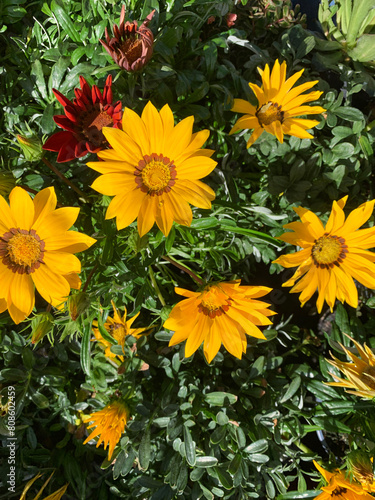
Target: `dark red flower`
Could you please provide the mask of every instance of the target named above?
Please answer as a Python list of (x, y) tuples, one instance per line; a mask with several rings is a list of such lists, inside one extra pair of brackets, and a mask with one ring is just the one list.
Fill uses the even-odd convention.
[(53, 89), (56, 98), (64, 107), (65, 115), (57, 115), (53, 117), (56, 124), (65, 130), (56, 133), (49, 138), (43, 146), (43, 149), (58, 152), (57, 162), (66, 162), (83, 156), (89, 153), (95, 153), (109, 146), (102, 132), (103, 127), (121, 128), (122, 108), (121, 100), (112, 104), (113, 97), (111, 88), (112, 82), (112, 76), (108, 75), (105, 85), (103, 95), (97, 86), (90, 87), (84, 78), (80, 75), (80, 83), (81, 89), (74, 88), (76, 98), (72, 102), (57, 90)]
[(119, 26), (114, 25), (113, 30), (113, 38), (109, 36), (107, 28), (105, 30), (105, 34), (106, 42), (99, 40), (102, 44), (114, 61), (119, 67), (129, 71), (136, 71), (142, 68), (148, 62), (152, 55), (154, 38), (151, 30), (147, 27), (155, 12), (155, 9), (149, 14), (139, 28), (137, 21), (129, 22), (124, 22), (125, 18), (125, 6), (123, 5), (121, 12)]
[(232, 13), (228, 13), (226, 16), (226, 21), (228, 28), (233, 27), (237, 19), (237, 15)]

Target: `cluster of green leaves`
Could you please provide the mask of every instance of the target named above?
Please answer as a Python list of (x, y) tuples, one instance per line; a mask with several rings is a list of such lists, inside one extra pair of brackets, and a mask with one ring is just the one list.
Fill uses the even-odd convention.
[[(281, 289), (287, 270), (279, 277), (270, 263), (284, 245), (274, 238), (282, 232), (282, 225), (294, 219), (293, 205), (301, 203), (317, 212), (326, 213), (333, 200), (349, 194), (349, 208), (373, 196), (371, 179), (375, 138), (369, 101), (375, 87), (372, 72), (342, 59), (330, 60), (331, 52), (317, 36), (303, 28), (303, 19), (291, 10), (290, 2), (268, 2), (270, 9), (254, 2), (158, 0), (126, 1), (128, 18), (143, 20), (154, 7), (157, 11), (150, 25), (155, 35), (154, 57), (139, 75), (120, 71), (98, 43), (105, 30), (118, 22), (121, 6), (110, 0), (35, 1), (29, 11), (13, 0), (4, 2), (0, 38), (6, 50), (1, 62), (0, 99), (2, 108), (0, 145), (3, 169), (12, 173), (18, 183), (36, 191), (54, 185), (61, 205), (81, 207), (76, 229), (97, 238), (97, 243), (81, 256), (83, 283), (89, 282), (84, 294), (76, 293), (64, 312), (53, 312), (49, 333), (53, 346), (45, 339), (33, 349), (28, 340), (33, 324), (12, 325), (6, 312), (0, 317), (1, 395), (6, 399), (8, 384), (17, 386), (17, 498), (25, 482), (40, 469), (51, 467), (59, 469), (51, 492), (68, 481), (71, 498), (229, 499), (266, 498), (282, 500), (316, 497), (319, 478), (310, 461), (320, 456), (333, 462), (355, 447), (375, 452), (375, 428), (370, 416), (374, 405), (323, 384), (331, 379), (326, 360), (330, 349), (345, 360), (339, 342), (350, 345), (343, 332), (373, 347), (373, 299), (363, 292), (358, 312), (339, 306), (335, 316), (327, 314), (320, 321), (312, 304), (300, 312), (298, 300)], [(159, 108), (168, 102), (178, 119), (194, 114), (195, 130), (210, 129), (209, 147), (215, 150), (218, 167), (206, 181), (217, 193), (212, 210), (195, 210), (191, 228), (175, 225), (166, 239), (156, 228), (140, 239), (134, 224), (118, 233), (114, 222), (103, 219), (108, 200), (89, 189), (96, 175), (85, 166), (86, 159), (58, 165), (60, 171), (88, 195), (85, 201), (58, 180), (41, 161), (28, 161), (10, 141), (15, 133), (43, 138), (56, 131), (52, 116), (62, 113), (51, 88), (71, 98), (81, 75), (101, 89), (109, 72), (114, 76), (113, 97), (139, 113), (149, 99)], [(275, 289), (269, 296), (277, 313), (272, 327), (264, 331), (268, 341), (248, 340), (249, 348), (241, 361), (221, 351), (209, 366), (200, 351), (186, 360), (183, 346), (167, 347), (172, 334), (161, 328), (177, 298), (173, 286), (196, 289), (189, 274), (171, 265), (172, 258), (206, 280), (242, 279), (243, 284), (266, 285)], [(247, 151), (248, 132), (227, 136), (237, 117), (230, 109), (234, 98), (246, 98), (255, 103), (247, 82), (260, 82), (256, 69), (277, 60), (286, 60), (290, 74), (305, 67), (302, 80), (319, 80), (317, 87), (325, 92), (320, 102), (326, 109), (311, 141), (288, 137), (282, 145), (266, 133)], [(102, 447), (82, 444), (86, 433), (83, 416), (102, 408), (113, 395), (128, 395), (132, 417), (116, 451), (116, 462), (112, 468)], [(120, 308), (126, 304), (129, 316), (142, 312), (134, 326), (153, 326), (148, 337), (127, 340), (125, 361), (121, 368), (107, 359), (99, 345), (91, 341), (93, 320), (102, 325), (111, 310), (111, 299)], [(7, 450), (3, 447), (0, 477), (7, 477)], [(234, 26), (228, 28), (225, 17), (230, 11), (238, 15)], [(43, 311), (47, 305), (37, 296), (37, 311)], [(7, 438), (5, 421), (0, 419), (0, 434)], [(113, 352), (120, 354), (119, 346), (112, 345)]]

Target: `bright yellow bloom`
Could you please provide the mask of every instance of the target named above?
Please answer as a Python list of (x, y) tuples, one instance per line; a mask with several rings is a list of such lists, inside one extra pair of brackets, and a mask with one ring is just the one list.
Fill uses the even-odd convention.
[(93, 182), (92, 188), (103, 194), (114, 197), (106, 211), (106, 220), (117, 216), (116, 223), (119, 230), (128, 226), (138, 217), (138, 230), (141, 237), (153, 227), (155, 222), (164, 235), (169, 235), (173, 221), (189, 227), (192, 220), (192, 212), (189, 203), (201, 208), (207, 209), (211, 208), (211, 202), (215, 197), (213, 190), (198, 180), (209, 174), (216, 167), (216, 162), (210, 158), (214, 151), (201, 148), (209, 136), (209, 131), (205, 130), (192, 134), (194, 116), (187, 117), (175, 126), (172, 110), (167, 104), (159, 112), (149, 101), (140, 117), (129, 108), (125, 108), (122, 122), (123, 130), (105, 127), (102, 131), (112, 148), (98, 153), (101, 162), (88, 162), (88, 166), (103, 174)]
[(107, 405), (101, 410), (93, 413), (84, 420), (87, 421), (94, 421), (86, 428), (96, 427), (86, 439), (83, 444), (87, 443), (91, 440), (100, 435), (96, 447), (98, 447), (103, 441), (104, 445), (104, 449), (106, 449), (109, 443), (108, 456), (108, 460), (111, 460), (112, 455), (116, 445), (119, 441), (129, 418), (129, 410), (124, 402), (117, 400)]
[[(124, 350), (125, 338), (130, 335), (138, 339), (147, 328), (131, 328), (131, 326), (140, 313), (138, 313), (127, 321), (126, 322), (127, 312), (126, 306), (123, 317), (120, 316), (113, 301), (111, 301), (114, 312), (113, 318), (108, 317), (103, 326), (106, 330), (117, 342)], [(112, 358), (116, 358), (116, 355), (110, 349), (112, 344), (102, 336), (98, 328), (93, 327), (93, 331), (95, 338), (105, 349), (105, 356)], [(125, 357), (118, 355), (119, 359), (123, 361)]]
[(10, 205), (0, 195), (0, 312), (8, 310), (14, 322), (18, 324), (30, 314), (34, 306), (35, 296), (34, 286), (46, 301), (57, 307), (65, 301), (72, 288), (79, 289), (81, 284), (78, 274), (81, 270), (81, 264), (77, 257), (73, 254), (87, 249), (97, 240), (75, 231), (68, 231), (77, 218), (80, 208), (67, 207), (55, 209), (57, 201), (54, 188), (46, 188), (39, 192), (33, 200), (25, 190), (16, 186), (9, 195)]
[(328, 385), (348, 388), (353, 389), (346, 392), (368, 399), (375, 398), (375, 355), (365, 343), (363, 347), (353, 339), (351, 339), (355, 345), (360, 356), (359, 358), (348, 350), (344, 346), (340, 344), (343, 349), (352, 362), (343, 362), (332, 355), (334, 361), (330, 360), (327, 360), (329, 363), (341, 371), (346, 376), (346, 380), (338, 377), (332, 373), (330, 374), (339, 382), (333, 382), (326, 384)]
[(244, 99), (234, 99), (232, 111), (246, 114), (239, 118), (231, 130), (230, 135), (242, 129), (255, 129), (247, 142), (247, 149), (266, 131), (275, 136), (282, 144), (284, 134), (302, 138), (314, 138), (307, 130), (316, 126), (320, 122), (315, 120), (295, 118), (302, 115), (319, 114), (326, 110), (319, 106), (307, 106), (302, 104), (313, 101), (319, 98), (322, 92), (314, 91), (307, 94), (302, 93), (318, 84), (318, 80), (307, 82), (292, 89), (293, 86), (301, 76), (304, 70), (299, 71), (286, 80), (286, 61), (280, 65), (277, 59), (271, 73), (267, 63), (264, 70), (257, 68), (262, 78), (262, 88), (255, 84), (249, 83), (258, 101), (257, 108)]
[(322, 493), (315, 498), (315, 500), (373, 500), (374, 497), (367, 493), (360, 484), (355, 481), (350, 482), (341, 471), (337, 470), (330, 472), (324, 469), (314, 460), (314, 465), (323, 476), (329, 485), (321, 488)]
[(346, 302), (355, 309), (358, 304), (358, 293), (353, 278), (368, 288), (375, 289), (375, 253), (366, 250), (375, 246), (375, 227), (358, 230), (370, 217), (373, 211), (375, 200), (364, 203), (350, 213), (346, 220), (343, 210), (348, 196), (333, 202), (332, 211), (325, 227), (321, 221), (313, 212), (301, 207), (293, 208), (300, 217), (302, 222), (293, 222), (282, 227), (294, 230), (279, 237), (282, 241), (301, 247), (302, 250), (292, 254), (284, 255), (273, 261), (287, 268), (299, 266), (294, 275), (282, 286), (293, 286), (291, 293), (301, 293), (299, 298), (302, 306), (309, 300), (317, 289), (319, 293), (317, 301), (317, 309), (320, 314), (325, 299), (332, 311), (336, 298), (342, 302)]
[(172, 346), (187, 340), (185, 347), (185, 356), (190, 357), (204, 341), (204, 354), (209, 364), (219, 351), (221, 344), (234, 356), (241, 359), (242, 353), (246, 353), (247, 343), (246, 334), (258, 338), (265, 339), (264, 335), (256, 325), (268, 325), (273, 323), (266, 317), (277, 314), (267, 308), (271, 305), (255, 299), (263, 296), (270, 292), (271, 288), (256, 286), (240, 286), (240, 280), (208, 285), (200, 292), (195, 292), (175, 287), (175, 292), (187, 298), (175, 305), (164, 325), (167, 329), (176, 331), (168, 344)]
[[(69, 483), (68, 483), (53, 493), (43, 498), (43, 500), (60, 500), (65, 493)], [(26, 500), (26, 495), (28, 491), (35, 481), (40, 478), (44, 474), (39, 472), (38, 474), (28, 481), (28, 482), (25, 486), (20, 498), (20, 500)], [(41, 499), (41, 495), (51, 479), (55, 471), (53, 471), (43, 484), (38, 493), (33, 499), (34, 500)]]

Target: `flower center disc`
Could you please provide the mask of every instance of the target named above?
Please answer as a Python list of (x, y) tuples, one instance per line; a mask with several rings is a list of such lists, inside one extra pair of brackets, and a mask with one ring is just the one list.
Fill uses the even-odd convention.
[(121, 46), (121, 50), (125, 55), (130, 65), (132, 64), (142, 56), (142, 43), (141, 39), (131, 37), (127, 37), (123, 42)]
[(102, 127), (111, 127), (113, 124), (113, 120), (111, 116), (104, 110), (100, 109), (102, 106), (97, 105), (97, 109), (94, 108), (90, 111), (82, 113), (81, 123), (82, 131), (83, 135), (91, 142), (97, 147), (99, 147), (103, 145), (107, 142), (102, 132)]
[[(344, 494), (348, 491), (346, 488), (340, 486), (336, 488), (332, 491), (332, 495), (333, 497), (338, 496), (340, 496)], [(344, 498), (343, 495), (342, 498)]]
[(209, 287), (202, 293), (200, 306), (198, 306), (198, 310), (212, 319), (216, 316), (220, 316), (228, 310), (231, 304), (231, 299), (226, 296), (218, 287)]
[(262, 106), (256, 113), (256, 115), (261, 126), (268, 125), (275, 121), (283, 122), (283, 117), (284, 113), (281, 110), (281, 105), (276, 104), (271, 101)]
[(334, 265), (339, 266), (343, 261), (348, 251), (345, 243), (345, 239), (341, 237), (335, 236), (328, 236), (327, 234), (314, 241), (316, 242), (312, 248), (312, 257), (316, 266), (322, 268), (332, 268)]
[(21, 274), (25, 273), (30, 274), (38, 268), (43, 261), (45, 243), (41, 240), (34, 230), (29, 231), (16, 228), (11, 228), (9, 232), (5, 233), (0, 239), (0, 257), (5, 265), (14, 272)]
[(152, 196), (156, 195), (160, 195), (164, 192), (169, 192), (175, 183), (176, 176), (176, 172), (174, 164), (170, 159), (163, 156), (152, 153), (152, 156), (145, 155), (143, 160), (140, 161), (136, 170), (134, 173), (136, 177), (136, 182), (142, 191)]

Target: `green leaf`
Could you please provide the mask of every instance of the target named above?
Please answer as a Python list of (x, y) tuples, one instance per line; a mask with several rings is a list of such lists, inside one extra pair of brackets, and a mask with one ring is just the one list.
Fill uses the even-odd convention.
[(349, 158), (353, 155), (355, 148), (351, 143), (347, 142), (343, 142), (338, 144), (332, 148), (332, 151), (335, 156), (341, 159), (345, 159)]
[(101, 314), (98, 314), (97, 321), (98, 319), (98, 328), (101, 336), (112, 345), (118, 345), (118, 344), (117, 340), (110, 335), (104, 326), (103, 320)]
[(363, 120), (365, 119), (363, 114), (359, 109), (352, 107), (346, 106), (342, 106), (335, 109), (334, 113), (341, 118), (342, 118), (349, 121), (358, 121)]
[(194, 466), (196, 461), (195, 443), (192, 438), (190, 430), (185, 423), (183, 427), (184, 443), (185, 449), (186, 459), (189, 465)]
[(221, 484), (225, 489), (229, 490), (233, 488), (233, 481), (230, 475), (227, 471), (220, 467), (215, 467), (215, 472), (216, 472)]
[(301, 384), (301, 378), (298, 374), (297, 376), (293, 378), (287, 390), (283, 396), (280, 400), (280, 404), (281, 404), (293, 397), (299, 388)]
[(256, 241), (264, 241), (278, 248), (283, 247), (283, 244), (273, 237), (261, 232), (245, 228), (239, 227), (235, 225), (230, 225), (225, 221), (220, 221), (220, 229), (226, 232), (233, 232), (233, 233), (245, 235), (250, 237)]
[(49, 399), (45, 396), (39, 392), (37, 391), (38, 392), (34, 392), (31, 397), (32, 400), (38, 408), (44, 409), (49, 407)]
[(85, 327), (82, 339), (80, 358), (81, 366), (83, 370), (86, 375), (90, 376), (91, 372), (90, 366), (91, 358), (91, 335), (92, 331), (91, 326), (91, 321), (85, 325)]
[(254, 442), (247, 446), (243, 451), (248, 454), (261, 453), (265, 452), (268, 448), (268, 441), (265, 439), (261, 439), (259, 440)]
[(226, 406), (232, 404), (233, 404), (237, 401), (238, 397), (238, 396), (235, 395), (230, 393), (224, 392), (212, 392), (207, 394), (206, 395), (205, 393), (204, 398), (208, 404), (215, 406)]
[(371, 145), (369, 141), (366, 136), (362, 135), (358, 138), (358, 141), (363, 152), (366, 157), (367, 158), (373, 155), (373, 150)]
[(42, 65), (39, 59), (36, 59), (33, 64), (32, 62), (31, 69), (31, 75), (35, 77), (35, 87), (34, 87), (39, 93), (44, 100), (48, 100), (48, 95), (47, 88), (45, 82), (43, 70)]
[(218, 460), (216, 457), (210, 456), (198, 456), (200, 457), (196, 457), (195, 466), (198, 467), (211, 467), (215, 466), (218, 462)]
[(317, 491), (315, 490), (308, 490), (303, 493), (295, 492), (290, 492), (279, 495), (276, 500), (298, 500), (311, 499), (316, 497), (317, 495)]
[(52, 12), (55, 14), (57, 20), (63, 29), (74, 42), (82, 42), (79, 34), (75, 28), (73, 23), (70, 17), (66, 12), (60, 3), (56, 0), (52, 0), (51, 7)]
[(151, 431), (147, 428), (144, 432), (139, 447), (138, 454), (139, 464), (142, 470), (147, 470), (149, 465), (151, 453), (150, 432)]

